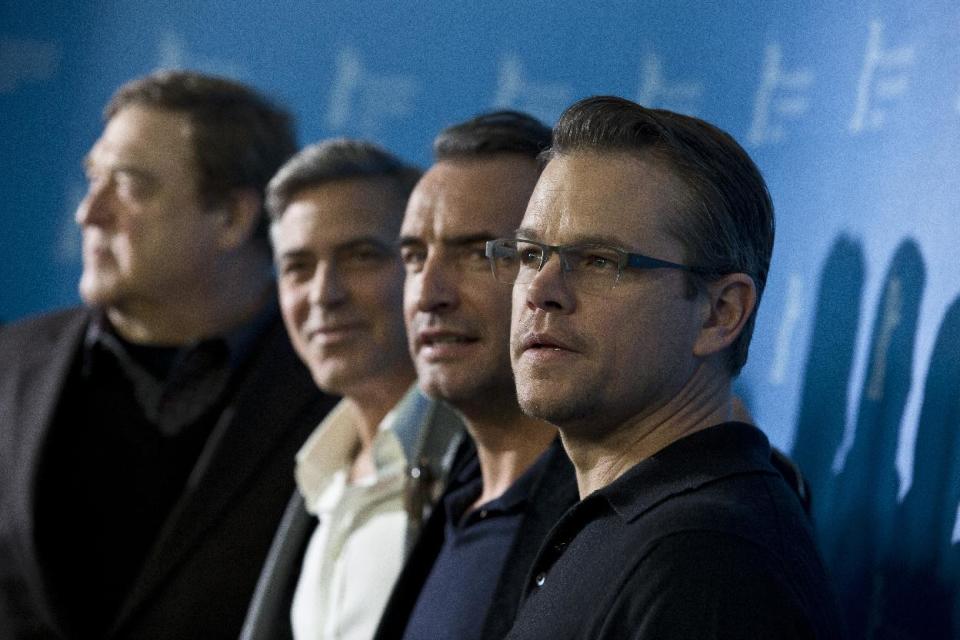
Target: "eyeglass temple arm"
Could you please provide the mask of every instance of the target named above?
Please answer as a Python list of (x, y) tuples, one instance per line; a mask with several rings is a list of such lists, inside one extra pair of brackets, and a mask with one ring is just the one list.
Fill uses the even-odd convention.
[(704, 270), (694, 267), (637, 254), (627, 253), (627, 266), (643, 269), (665, 268), (682, 270), (694, 273), (703, 273)]

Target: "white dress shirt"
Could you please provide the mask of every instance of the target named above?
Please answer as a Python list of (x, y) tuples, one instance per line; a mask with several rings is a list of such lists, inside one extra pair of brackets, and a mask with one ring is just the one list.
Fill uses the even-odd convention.
[(356, 405), (347, 399), (341, 401), (314, 432), (297, 454), (295, 476), (307, 510), (319, 518), (319, 523), (309, 542), (292, 604), (291, 617), (295, 640), (369, 640), (373, 635), (394, 583), (403, 563), (407, 518), (403, 502), (404, 479), (407, 465), (401, 445), (392, 431), (393, 411), (380, 424), (373, 445), (375, 473), (353, 484), (348, 481), (350, 467), (360, 442), (356, 426), (360, 418)]

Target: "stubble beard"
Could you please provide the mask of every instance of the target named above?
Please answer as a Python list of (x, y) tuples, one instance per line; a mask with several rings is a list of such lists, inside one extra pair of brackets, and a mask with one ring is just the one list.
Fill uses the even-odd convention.
[(594, 385), (577, 385), (575, 389), (570, 389), (565, 385), (556, 384), (548, 380), (526, 380), (518, 376), (517, 397), (520, 408), (525, 414), (543, 420), (560, 428), (597, 417), (599, 392)]

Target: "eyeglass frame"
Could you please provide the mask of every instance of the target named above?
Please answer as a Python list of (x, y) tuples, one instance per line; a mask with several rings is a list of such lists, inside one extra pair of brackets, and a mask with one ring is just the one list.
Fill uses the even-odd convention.
[(494, 252), (498, 244), (523, 242), (537, 246), (543, 251), (536, 272), (539, 273), (549, 261), (552, 254), (556, 253), (560, 261), (561, 271), (574, 271), (566, 257), (566, 252), (573, 249), (582, 249), (590, 247), (613, 252), (618, 256), (616, 277), (610, 286), (611, 289), (619, 283), (623, 272), (625, 268), (633, 268), (638, 270), (669, 269), (679, 270), (701, 276), (714, 275), (717, 271), (698, 267), (681, 264), (655, 258), (638, 253), (627, 251), (615, 246), (592, 243), (561, 245), (551, 245), (523, 238), (499, 238), (485, 242), (485, 254), (490, 264), (492, 274), (497, 281), (507, 285), (517, 282), (515, 277), (512, 282), (503, 282), (497, 275)]

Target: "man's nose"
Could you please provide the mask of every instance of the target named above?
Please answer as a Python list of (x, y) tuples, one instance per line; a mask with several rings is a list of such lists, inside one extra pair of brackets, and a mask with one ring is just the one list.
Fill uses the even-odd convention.
[(75, 213), (75, 220), (78, 225), (83, 226), (95, 225), (102, 226), (111, 223), (114, 218), (114, 211), (108, 183), (90, 184), (85, 195), (79, 204)]
[(456, 275), (452, 266), (444, 262), (439, 255), (433, 253), (428, 255), (420, 272), (410, 277), (416, 277), (418, 286), (415, 293), (418, 311), (433, 313), (449, 310), (457, 307), (459, 303), (459, 294)]
[(568, 270), (560, 254), (556, 252), (551, 252), (556, 254), (556, 259), (551, 259), (554, 255), (547, 255), (541, 267), (532, 277), (526, 285), (516, 285), (520, 286), (526, 286), (526, 305), (532, 310), (539, 309), (556, 312), (571, 312), (575, 306), (575, 297), (564, 275)]
[(331, 261), (317, 263), (311, 282), (308, 299), (311, 304), (322, 307), (335, 307), (347, 299), (347, 289), (336, 267)]

